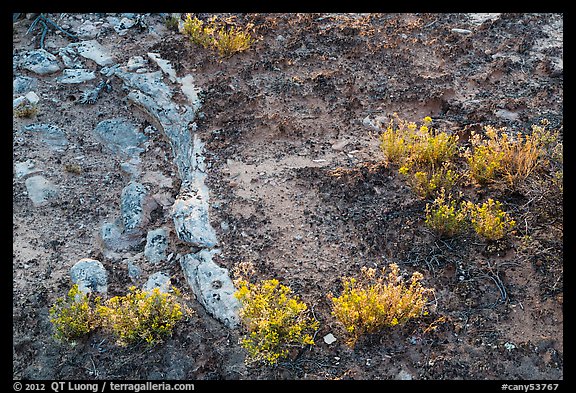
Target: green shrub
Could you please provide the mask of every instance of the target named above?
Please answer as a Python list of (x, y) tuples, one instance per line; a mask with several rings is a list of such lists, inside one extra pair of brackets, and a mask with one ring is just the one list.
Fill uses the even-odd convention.
[(332, 302), (332, 313), (340, 323), (342, 323), (349, 337), (347, 343), (353, 347), (361, 335), (378, 332), (384, 328), (403, 324), (409, 320), (427, 314), (426, 306), (427, 296), (433, 290), (422, 287), (421, 282), (423, 275), (418, 272), (413, 273), (410, 283), (406, 283), (399, 274), (399, 267), (395, 264), (391, 264), (389, 274), (383, 277), (386, 269), (382, 269), (382, 275), (376, 278), (376, 270), (371, 268), (362, 268), (360, 279), (348, 278), (343, 280), (343, 293), (338, 297), (327, 295)]
[[(184, 316), (183, 308), (174, 294), (161, 292), (158, 287), (150, 291), (145, 291), (130, 287), (127, 296), (116, 296), (108, 300), (105, 305), (99, 305), (96, 310), (102, 319), (102, 324), (113, 332), (117, 336), (119, 345), (124, 345), (143, 341), (150, 345), (161, 342), (163, 338), (170, 335), (175, 326)], [(177, 294), (177, 289), (173, 288)]]
[(236, 281), (239, 288), (235, 295), (242, 305), (239, 315), (242, 323), (248, 333), (241, 339), (241, 344), (248, 352), (247, 361), (264, 361), (270, 364), (276, 364), (280, 358), (288, 357), (290, 348), (314, 344), (312, 334), (318, 327), (318, 322), (310, 318), (307, 313), (307, 306), (291, 293), (290, 288), (280, 284), (277, 279), (263, 280), (260, 284), (252, 284), (244, 280)]
[(59, 340), (72, 342), (77, 340), (89, 333), (100, 324), (100, 320), (94, 309), (94, 304), (99, 304), (100, 298), (91, 299), (91, 295), (81, 292), (75, 283), (69, 291), (67, 297), (59, 297), (49, 311), (50, 320), (55, 330), (54, 337)]

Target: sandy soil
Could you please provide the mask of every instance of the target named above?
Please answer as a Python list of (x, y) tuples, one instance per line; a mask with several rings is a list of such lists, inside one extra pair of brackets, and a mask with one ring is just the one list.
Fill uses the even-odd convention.
[[(61, 188), (59, 198), (45, 206), (33, 207), (23, 180), (13, 176), (13, 378), (18, 379), (418, 379), (474, 379), (563, 380), (563, 216), (562, 193), (525, 190), (513, 193), (497, 189), (470, 189), (480, 201), (489, 196), (499, 198), (520, 223), (516, 234), (495, 251), (470, 233), (447, 241), (437, 240), (423, 224), (425, 201), (417, 197), (393, 167), (384, 166), (376, 131), (366, 120), (397, 114), (410, 122), (431, 115), (437, 128), (457, 133), (491, 124), (525, 132), (545, 117), (556, 130), (563, 128), (563, 18), (558, 14), (218, 14), (241, 26), (252, 22), (257, 41), (251, 49), (220, 62), (215, 52), (192, 45), (183, 35), (165, 28), (160, 14), (147, 14), (147, 29), (130, 28), (124, 36), (103, 27), (95, 39), (112, 52), (118, 64), (153, 51), (171, 62), (180, 76), (192, 73), (201, 92), (203, 117), (197, 121), (199, 137), (205, 142), (211, 203), (211, 220), (222, 245), (215, 262), (232, 270), (242, 261), (255, 265), (255, 279), (277, 278), (310, 305), (321, 327), (315, 336), (316, 344), (274, 367), (245, 364), (245, 352), (238, 343), (241, 331), (228, 329), (208, 315), (194, 299), (188, 302), (197, 314), (177, 327), (172, 337), (153, 347), (118, 347), (108, 335), (97, 331), (74, 347), (53, 340), (48, 308), (71, 287), (69, 270), (80, 258), (98, 258), (108, 270), (109, 295), (124, 294), (130, 284), (142, 285), (153, 272), (165, 271), (180, 290), (189, 290), (176, 258), (152, 266), (142, 258), (143, 243), (115, 257), (105, 253), (98, 234), (102, 224), (119, 216), (120, 192), (129, 179), (118, 158), (106, 152), (92, 131), (100, 121), (115, 117), (128, 118), (145, 129), (151, 119), (127, 103), (121, 80), (112, 78), (111, 87), (94, 105), (77, 104), (83, 88), (95, 86), (99, 79), (76, 86), (55, 82), (56, 74), (41, 76), (17, 68), (15, 75), (32, 76), (38, 80), (34, 90), (41, 100), (37, 116), (13, 119), (13, 162), (33, 160), (44, 175)], [(431, 315), (362, 340), (352, 349), (345, 345), (343, 331), (331, 314), (327, 293), (340, 294), (342, 276), (356, 276), (362, 266), (381, 266), (396, 261), (406, 272), (421, 271), (426, 285), (437, 290)], [(158, 203), (147, 225), (171, 228), (169, 252), (178, 255), (190, 249), (176, 238), (168, 210), (180, 186), (167, 142), (154, 132), (142, 156), (142, 180)], [(70, 145), (58, 152), (22, 127), (36, 123), (54, 124), (64, 130)], [(25, 34), (32, 20), (20, 19), (13, 28), (14, 54), (39, 47), (39, 31)], [(106, 14), (67, 14), (59, 21), (74, 30), (85, 21), (106, 21)], [(70, 42), (65, 35), (51, 32), (46, 35), (46, 49), (53, 53)], [(133, 282), (127, 274), (127, 259), (142, 267), (141, 278)], [(338, 340), (328, 346), (322, 338), (331, 332)], [(436, 331), (423, 332), (442, 317)], [(526, 245), (519, 240), (527, 234), (532, 240)], [(469, 29), (466, 35), (451, 29)]]

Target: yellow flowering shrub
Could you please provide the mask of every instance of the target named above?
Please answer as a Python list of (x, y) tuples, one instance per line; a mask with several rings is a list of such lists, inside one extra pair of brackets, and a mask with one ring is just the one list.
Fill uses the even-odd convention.
[(384, 132), (380, 136), (380, 147), (384, 154), (388, 162), (397, 164), (410, 170), (413, 166), (426, 167), (432, 167), (440, 165), (453, 159), (458, 154), (457, 139), (456, 135), (450, 135), (445, 132), (438, 132), (431, 128), (432, 119), (426, 116), (423, 120), (423, 124), (419, 127), (413, 122), (406, 122), (400, 119), (396, 118), (396, 122), (391, 121)]
[[(97, 311), (103, 322), (103, 326), (111, 330), (117, 336), (119, 345), (143, 341), (150, 345), (161, 342), (163, 338), (170, 335), (176, 324), (184, 317), (183, 308), (178, 301), (177, 296), (162, 292), (157, 287), (150, 291), (140, 290), (133, 286), (129, 288), (129, 293), (124, 296), (116, 296), (108, 300), (105, 305), (98, 305)], [(178, 291), (173, 288), (178, 296)]]
[(546, 150), (551, 135), (544, 127), (533, 126), (531, 134), (523, 134), (519, 132), (514, 135), (507, 134), (504, 129), (496, 129), (487, 125), (484, 129), (486, 138), (482, 138), (479, 134), (473, 134), (471, 138), (472, 150), (467, 152), (466, 156), (469, 167), (469, 175), (479, 186), (502, 180), (509, 186), (515, 187), (523, 181), (536, 169), (543, 164), (543, 159), (546, 154)]
[(502, 204), (490, 198), (487, 201), (481, 204), (474, 204), (471, 202), (466, 202), (466, 209), (470, 217), (472, 225), (477, 234), (488, 240), (497, 240), (502, 238), (515, 227), (516, 222), (510, 218), (508, 214), (502, 210)]
[(92, 300), (90, 295), (80, 291), (76, 283), (69, 291), (66, 298), (62, 297), (58, 298), (53, 306), (49, 309), (50, 321), (55, 329), (54, 336), (57, 340), (70, 341), (74, 341), (89, 333), (99, 325), (99, 319), (93, 308), (93, 303), (99, 304), (100, 298), (98, 297)]
[(183, 33), (188, 36), (193, 43), (203, 46), (205, 48), (212, 48), (218, 51), (220, 57), (229, 57), (235, 53), (249, 49), (253, 42), (253, 38), (249, 32), (249, 27), (244, 29), (233, 26), (226, 28), (223, 24), (218, 22), (214, 16), (206, 23), (195, 17), (193, 18), (188, 14), (183, 26)]
[(444, 189), (440, 194), (431, 204), (427, 204), (425, 211), (426, 213), (425, 224), (441, 237), (452, 237), (462, 232), (466, 229), (468, 224), (467, 219), (467, 215), (465, 205), (459, 208), (455, 200), (452, 200), (450, 196), (446, 197)]
[(433, 289), (424, 288), (421, 283), (423, 276), (420, 272), (414, 272), (409, 282), (405, 282), (400, 275), (399, 266), (391, 263), (388, 275), (384, 276), (385, 268), (380, 276), (376, 278), (376, 269), (362, 267), (360, 279), (352, 278), (343, 279), (344, 290), (338, 298), (329, 293), (328, 298), (332, 301), (332, 314), (344, 327), (349, 337), (347, 342), (350, 346), (354, 346), (358, 339), (364, 334), (375, 333), (385, 328), (405, 324), (408, 320), (427, 314), (426, 304), (428, 300), (427, 296)]
[(280, 284), (276, 279), (265, 280), (258, 284), (253, 284), (241, 279), (236, 282), (239, 288), (235, 295), (242, 305), (239, 313), (240, 319), (247, 333), (241, 340), (241, 344), (248, 352), (247, 361), (263, 361), (273, 365), (281, 358), (289, 357), (289, 348), (314, 345), (312, 334), (318, 327), (318, 322), (310, 318), (307, 313), (307, 306), (293, 295), (290, 288)]
[(455, 185), (459, 178), (459, 175), (454, 170), (449, 169), (447, 165), (444, 165), (438, 169), (424, 170), (419, 170), (411, 174), (408, 169), (404, 167), (399, 168), (399, 172), (407, 177), (407, 181), (411, 188), (422, 198), (427, 198), (433, 195), (443, 189), (449, 191)]

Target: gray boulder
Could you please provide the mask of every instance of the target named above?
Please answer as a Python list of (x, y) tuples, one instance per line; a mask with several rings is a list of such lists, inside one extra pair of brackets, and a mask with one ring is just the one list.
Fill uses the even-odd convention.
[(102, 263), (95, 259), (85, 258), (80, 260), (72, 267), (70, 272), (71, 278), (74, 284), (77, 284), (80, 290), (85, 293), (93, 292), (106, 293), (107, 291), (107, 273)]
[(44, 75), (53, 73), (59, 71), (60, 67), (57, 57), (47, 51), (43, 49), (39, 49), (26, 52), (21, 56), (19, 64), (21, 68), (22, 68), (40, 75)]
[(77, 84), (92, 80), (96, 78), (95, 72), (87, 69), (64, 69), (61, 76), (57, 77), (56, 80), (57, 82), (67, 84)]
[(189, 254), (183, 255), (180, 259), (180, 263), (186, 279), (197, 299), (201, 303), (208, 313), (221, 322), (229, 328), (236, 328), (239, 324), (239, 318), (238, 314), (240, 307), (240, 303), (233, 295), (236, 291), (227, 269), (218, 266), (213, 260), (213, 255), (216, 251), (202, 250), (195, 254)]
[(129, 233), (139, 232), (143, 225), (145, 219), (144, 208), (144, 204), (147, 191), (143, 185), (134, 181), (130, 181), (128, 185), (122, 190), (121, 197), (121, 210), (122, 220), (124, 228), (124, 232)]
[(162, 261), (166, 259), (166, 252), (168, 244), (167, 232), (165, 228), (159, 228), (154, 230), (148, 231), (144, 253), (145, 257), (152, 263), (157, 263)]
[(97, 138), (105, 145), (107, 149), (114, 153), (126, 156), (133, 156), (139, 154), (145, 150), (138, 146), (149, 139), (144, 134), (139, 131), (138, 126), (126, 119), (120, 118), (114, 118), (99, 122), (94, 130)]

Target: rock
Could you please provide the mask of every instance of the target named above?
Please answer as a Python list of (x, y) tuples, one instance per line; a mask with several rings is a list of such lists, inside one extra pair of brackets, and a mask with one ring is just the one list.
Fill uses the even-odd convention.
[(162, 59), (159, 54), (150, 52), (146, 54), (151, 60), (155, 62), (164, 73), (168, 75), (170, 81), (174, 83), (176, 83), (178, 78), (177, 78), (175, 69), (173, 67), (168, 60)]
[(35, 78), (24, 76), (18, 76), (13, 79), (13, 94), (22, 94), (31, 90), (36, 87), (37, 83), (37, 79)]
[(78, 285), (79, 290), (85, 293), (93, 292), (106, 293), (107, 291), (107, 273), (103, 265), (100, 261), (88, 258), (84, 258), (79, 261), (71, 268), (70, 274), (73, 282)]
[(86, 21), (76, 28), (76, 35), (79, 39), (84, 40), (88, 40), (96, 38), (100, 32), (98, 27), (95, 24), (88, 20), (86, 20)]
[(92, 80), (96, 78), (95, 72), (87, 69), (64, 69), (61, 76), (56, 78), (56, 81), (60, 83), (71, 84), (76, 84), (81, 83)]
[(115, 252), (120, 251), (124, 251), (141, 243), (141, 239), (132, 237), (124, 234), (121, 227), (115, 223), (105, 222), (102, 226), (100, 232), (100, 238), (104, 247), (108, 250)]
[(127, 156), (137, 156), (145, 150), (139, 146), (149, 138), (139, 131), (138, 126), (123, 118), (114, 118), (102, 121), (95, 127), (94, 132), (99, 141), (105, 145), (107, 149), (115, 154), (119, 154)]
[(323, 337), (324, 342), (329, 345), (333, 343), (337, 340), (332, 333), (330, 333)]
[(138, 69), (146, 67), (147, 63), (147, 61), (141, 56), (134, 56), (129, 59), (127, 63), (126, 68), (128, 71), (135, 71)]
[(472, 34), (472, 31), (470, 30), (457, 28), (453, 28), (452, 30), (451, 28), (451, 32), (458, 34), (467, 35)]
[(395, 379), (398, 380), (413, 380), (413, 376), (407, 371), (403, 369), (398, 374)]
[(63, 151), (68, 144), (68, 141), (63, 130), (53, 125), (41, 123), (36, 123), (24, 127), (25, 130), (35, 133), (39, 133), (43, 142), (47, 144), (51, 148), (58, 151)]
[(202, 248), (209, 248), (213, 247), (218, 243), (215, 231), (209, 221), (208, 205), (206, 201), (202, 196), (206, 193), (202, 193), (199, 188), (184, 195), (179, 195), (172, 206), (171, 215), (173, 219), (177, 236), (181, 240)]
[(60, 70), (60, 65), (59, 65), (57, 57), (43, 49), (37, 49), (39, 50), (34, 50), (24, 53), (20, 59), (20, 67), (27, 70), (35, 73), (41, 75), (51, 74)]
[(164, 273), (160, 272), (155, 272), (157, 273), (152, 274), (144, 285), (143, 288), (144, 291), (151, 291), (155, 288), (159, 288), (160, 292), (165, 293), (170, 292), (171, 286), (171, 282), (170, 277)]
[(33, 105), (37, 105), (39, 103), (40, 99), (37, 94), (33, 91), (29, 91), (24, 97), (28, 100), (29, 103)]
[(233, 295), (236, 291), (227, 269), (218, 266), (213, 262), (212, 258), (215, 251), (203, 250), (195, 254), (191, 254), (183, 255), (180, 259), (180, 263), (187, 281), (192, 290), (196, 296), (197, 300), (201, 303), (208, 313), (221, 322), (229, 328), (236, 328), (239, 324), (239, 319), (238, 314), (240, 307), (240, 303)]
[(166, 259), (166, 252), (168, 244), (167, 232), (165, 228), (159, 228), (155, 230), (148, 231), (144, 253), (145, 257), (152, 263), (157, 263), (162, 261)]
[(136, 265), (132, 259), (128, 259), (127, 262), (127, 266), (128, 274), (131, 280), (135, 281), (140, 278), (141, 274), (141, 268)]
[(344, 140), (333, 144), (332, 147), (333, 150), (340, 151), (344, 150), (344, 146), (345, 148), (349, 143), (349, 141), (348, 140)]
[(16, 162), (14, 166), (15, 174), (16, 179), (25, 179), (30, 176), (36, 174), (43, 172), (43, 171), (35, 167), (35, 163), (31, 160), (27, 160), (23, 162)]
[(108, 50), (101, 45), (95, 40), (88, 40), (84, 41), (71, 43), (66, 47), (66, 53), (76, 53), (81, 56), (85, 58), (93, 61), (97, 64), (101, 66), (107, 66), (111, 65), (115, 63), (114, 57), (108, 52)]
[(120, 206), (124, 231), (128, 233), (133, 233), (138, 231), (142, 227), (145, 218), (144, 211), (144, 201), (146, 194), (146, 188), (141, 184), (131, 180), (128, 185), (122, 189)]
[(44, 177), (40, 175), (37, 175), (29, 177), (25, 180), (25, 185), (27, 190), (28, 196), (31, 200), (34, 206), (38, 207), (43, 206), (54, 200), (58, 197), (58, 187)]
[(509, 121), (517, 121), (519, 118), (519, 114), (516, 112), (511, 111), (504, 109), (497, 109), (494, 114), (498, 117)]

